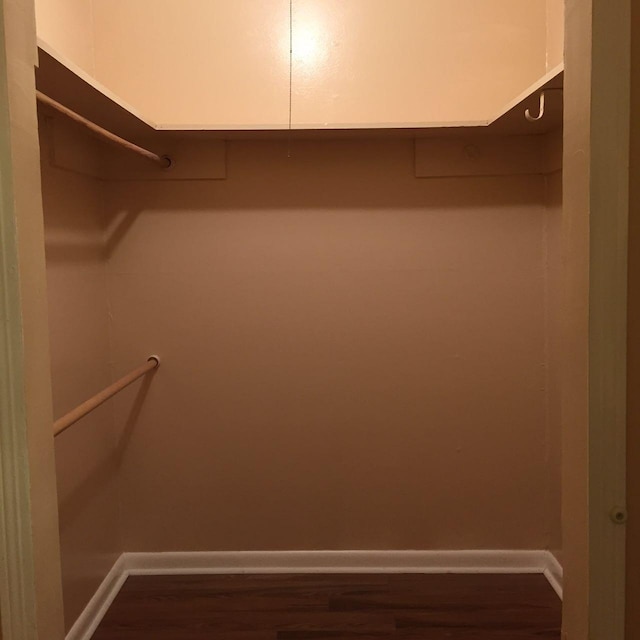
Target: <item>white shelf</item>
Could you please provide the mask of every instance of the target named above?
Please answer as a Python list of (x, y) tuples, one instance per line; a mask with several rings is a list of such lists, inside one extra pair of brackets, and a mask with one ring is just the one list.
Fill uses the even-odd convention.
[(336, 125), (295, 125), (293, 132), (289, 133), (286, 126), (278, 125), (268, 128), (253, 128), (249, 125), (222, 128), (214, 124), (177, 124), (155, 123), (98, 82), (90, 75), (62, 56), (45, 42), (39, 39), (39, 67), (36, 73), (36, 83), (39, 90), (98, 124), (134, 141), (141, 142), (179, 136), (183, 138), (191, 135), (201, 137), (206, 133), (215, 138), (274, 137), (285, 135), (297, 137), (335, 136), (342, 137), (357, 137), (388, 134), (421, 137), (456, 135), (464, 133), (503, 135), (538, 135), (559, 128), (562, 124), (562, 91), (555, 91), (547, 93), (545, 116), (538, 122), (528, 122), (524, 117), (524, 109), (529, 108), (536, 114), (538, 107), (538, 96), (541, 89), (563, 87), (563, 65), (556, 67), (507, 104), (494, 118), (469, 122), (382, 123), (365, 127), (356, 123), (347, 123)]

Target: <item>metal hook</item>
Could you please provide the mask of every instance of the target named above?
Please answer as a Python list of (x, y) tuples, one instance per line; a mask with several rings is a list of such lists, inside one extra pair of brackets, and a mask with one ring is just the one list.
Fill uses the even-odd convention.
[(537, 116), (532, 116), (528, 107), (525, 111), (525, 118), (530, 122), (535, 122), (541, 120), (544, 115), (545, 109), (545, 91), (540, 92), (539, 112)]

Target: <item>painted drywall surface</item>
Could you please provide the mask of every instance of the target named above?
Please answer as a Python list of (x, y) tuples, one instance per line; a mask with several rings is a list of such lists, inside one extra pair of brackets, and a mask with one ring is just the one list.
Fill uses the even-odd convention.
[[(52, 367), (54, 414), (57, 419), (111, 382), (108, 322), (108, 308), (105, 265), (104, 222), (101, 212), (101, 184), (91, 178), (53, 168), (49, 162), (48, 142), (50, 131), (43, 121), (41, 125), (42, 155), (42, 171)], [(56, 438), (56, 453), (62, 562), (66, 628), (70, 627), (104, 578), (121, 552), (117, 475), (117, 447), (113, 425), (113, 408), (107, 403)]]
[(563, 306), (562, 283), (562, 215), (562, 172), (558, 171), (546, 177), (546, 202), (547, 210), (545, 234), (546, 284), (546, 332), (547, 400), (547, 429), (549, 461), (549, 471), (550, 533), (549, 548), (561, 563), (562, 559), (561, 503), (562, 454), (561, 379), (562, 329)]
[[(357, 127), (443, 122), (487, 121), (546, 72), (546, 3), (523, 0), (430, 0), (349, 0), (296, 0), (293, 4), (292, 126), (322, 128), (350, 124)], [(289, 116), (289, 1), (279, 0), (267, 2), (211, 0), (188, 0), (178, 3), (162, 0), (94, 0), (96, 78), (158, 124), (213, 128), (287, 128)]]
[(563, 632), (569, 640), (588, 638), (589, 634), (590, 547), (589, 541), (589, 253), (591, 90), (591, 3), (580, 0), (566, 0), (567, 35), (565, 57), (566, 66), (564, 100), (565, 115), (563, 165), (563, 314), (562, 341), (563, 345), (561, 378), (562, 398), (562, 509), (564, 578), (563, 591)]
[(94, 41), (93, 4), (92, 0), (35, 0), (37, 33), (39, 37), (55, 48), (61, 54), (76, 64), (89, 74), (94, 75), (96, 71), (94, 61)]
[[(628, 323), (627, 388), (627, 507), (629, 514), (627, 533), (626, 609), (627, 613), (626, 628), (627, 638), (634, 638), (640, 630), (640, 574), (636, 568), (640, 562), (640, 474), (638, 466), (640, 454), (640, 437), (638, 426), (640, 419), (640, 399), (638, 395), (640, 380), (640, 214), (640, 125), (636, 118), (631, 118), (630, 143), (630, 195), (629, 238)], [(637, 114), (640, 107), (640, 11), (636, 4), (632, 6), (631, 112)]]
[(98, 0), (93, 3), (95, 18), (96, 78), (157, 123), (245, 125), (261, 128), (286, 125), (288, 118), (289, 90), (289, 0), (258, 2), (254, 0), (183, 0), (178, 3), (168, 0), (136, 0)]
[[(612, 3), (605, 0), (593, 0), (591, 4), (591, 56), (590, 103), (586, 125), (589, 131), (589, 145), (581, 148), (580, 153), (589, 158), (589, 173), (583, 180), (589, 196), (589, 389), (589, 572), (590, 576), (589, 611), (589, 636), (595, 638), (624, 637), (625, 549), (626, 528), (613, 521), (611, 515), (612, 508), (626, 503), (626, 438), (627, 274), (629, 182), (630, 90), (630, 2)], [(617, 123), (613, 128), (606, 123)]]
[(478, 2), (474, 0), (438, 0), (427, 2), (412, 0), (297, 0), (294, 5), (293, 121), (301, 127), (331, 127), (336, 125), (379, 126), (383, 123), (397, 124), (488, 120), (497, 115), (504, 106), (545, 73), (546, 44), (544, 35), (546, 16), (544, 3), (496, 0)]
[(105, 193), (110, 238), (109, 283), (115, 369), (125, 372), (154, 352), (162, 357), (161, 369), (144, 386), (125, 390), (113, 403), (122, 446), (122, 508), (126, 550), (501, 548), (541, 548), (548, 545), (552, 514), (548, 491), (549, 463), (545, 398), (545, 190), (543, 177), (426, 180), (413, 178), (413, 146), (407, 139), (384, 142), (295, 142), (289, 159), (285, 143), (232, 142), (229, 147), (229, 178), (225, 181), (186, 183), (112, 183)]
[(547, 70), (549, 71), (564, 61), (564, 10), (565, 0), (546, 0), (547, 4)]

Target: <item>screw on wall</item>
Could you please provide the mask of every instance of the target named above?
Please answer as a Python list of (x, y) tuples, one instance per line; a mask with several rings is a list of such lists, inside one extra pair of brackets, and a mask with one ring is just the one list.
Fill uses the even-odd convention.
[(625, 524), (627, 521), (628, 515), (627, 511), (624, 507), (616, 506), (611, 509), (610, 513), (610, 517), (612, 521), (616, 524)]

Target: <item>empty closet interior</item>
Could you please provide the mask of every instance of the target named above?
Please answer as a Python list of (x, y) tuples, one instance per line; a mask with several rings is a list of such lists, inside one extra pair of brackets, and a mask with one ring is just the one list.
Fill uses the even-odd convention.
[[(71, 638), (89, 638), (126, 577), (138, 573), (228, 573), (261, 570), (456, 572), (544, 574), (561, 594), (559, 319), (561, 305), (563, 6), (562, 0), (427, 0), (181, 0), (37, 0), (39, 117), (55, 418), (59, 418), (156, 355), (142, 376), (55, 437), (66, 623)], [(139, 147), (132, 150), (88, 127), (83, 119)]]

